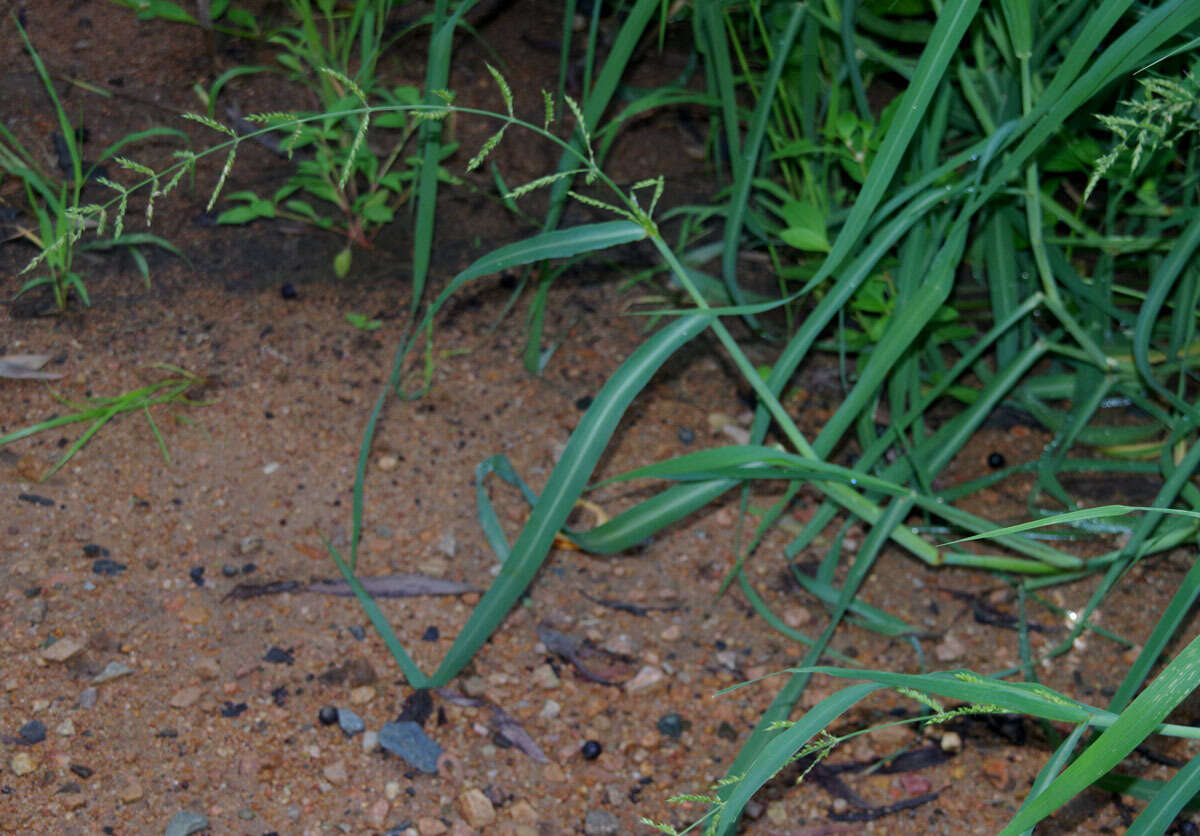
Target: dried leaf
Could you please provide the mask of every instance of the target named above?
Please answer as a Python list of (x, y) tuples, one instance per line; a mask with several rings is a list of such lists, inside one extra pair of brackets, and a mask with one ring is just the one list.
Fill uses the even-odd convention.
[(437, 691), (438, 696), (451, 704), (463, 707), (490, 707), (492, 711), (491, 726), (493, 730), (499, 732), (517, 748), (537, 763), (548, 763), (549, 759), (540, 747), (519, 723), (498, 706), (485, 700), (465, 696), (450, 688), (442, 688)]
[(562, 657), (576, 668), (579, 674), (589, 681), (609, 685), (622, 685), (633, 677), (635, 671), (630, 661), (619, 655), (593, 646), (590, 642), (553, 629), (544, 622), (537, 627), (538, 638), (550, 651)]
[(64, 376), (59, 373), (38, 371), (53, 357), (51, 355), (37, 354), (29, 355), (6, 355), (0, 356), (0, 377), (16, 379), (59, 379)]
[[(480, 592), (477, 588), (455, 581), (416, 574), (395, 574), (381, 576), (357, 578), (359, 582), (371, 597), (393, 598), (446, 595), (457, 595), (474, 592)], [(342, 580), (309, 583), (305, 590), (311, 592), (346, 597), (354, 594), (347, 582)]]

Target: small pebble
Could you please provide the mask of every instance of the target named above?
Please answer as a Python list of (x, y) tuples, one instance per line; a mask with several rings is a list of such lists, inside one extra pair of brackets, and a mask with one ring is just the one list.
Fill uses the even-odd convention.
[(442, 747), (427, 736), (419, 724), (411, 721), (385, 723), (378, 734), (381, 747), (387, 751), (400, 757), (410, 765), (428, 774), (437, 774), (437, 763), (443, 753)]
[(203, 587), (205, 584), (205, 566), (196, 566), (189, 570), (189, 577), (194, 584), (199, 587)]
[(586, 813), (584, 821), (584, 830), (585, 836), (618, 836), (621, 831), (620, 821), (611, 813), (603, 810), (591, 810)]
[(662, 670), (653, 666), (647, 665), (642, 667), (634, 677), (624, 686), (627, 693), (650, 690), (661, 684), (666, 678)]
[(95, 771), (85, 765), (72, 763), (69, 767), (70, 771), (77, 776), (85, 780), (89, 778), (94, 774)]
[(455, 536), (450, 533), (445, 533), (439, 541), (438, 547), (439, 551), (447, 557), (452, 558), (457, 554), (457, 544)]
[(337, 721), (339, 726), (345, 735), (349, 737), (362, 733), (365, 729), (365, 722), (354, 712), (345, 708), (339, 708), (337, 711)]
[(364, 685), (352, 689), (349, 696), (351, 703), (357, 705), (364, 705), (370, 703), (376, 695), (376, 691), (374, 687), (370, 685)]
[(19, 752), (10, 759), (9, 766), (14, 775), (19, 776), (23, 776), (31, 773), (37, 769), (37, 759), (31, 754), (27, 752)]
[(80, 709), (87, 710), (93, 708), (98, 700), (98, 689), (89, 686), (81, 691), (78, 698), (78, 705)]
[(695, 439), (695, 434), (693, 430), (687, 427), (680, 426), (677, 431), (677, 436), (680, 442), (685, 445), (691, 445)]
[(561, 683), (552, 666), (548, 664), (543, 664), (535, 668), (532, 674), (532, 680), (535, 685), (544, 689), (549, 690), (559, 688)]
[(963, 743), (960, 735), (955, 732), (947, 732), (941, 737), (940, 746), (943, 751), (953, 754), (961, 751)]
[(174, 815), (168, 824), (164, 832), (164, 836), (191, 836), (210, 827), (207, 818), (201, 814), (186, 810), (181, 810)]
[(940, 662), (949, 662), (957, 660), (963, 657), (967, 650), (965, 642), (960, 638), (952, 634), (948, 634), (934, 649), (935, 657)]
[(89, 543), (82, 547), (84, 556), (90, 559), (94, 559), (102, 557), (110, 557), (110, 551), (106, 548), (97, 544)]
[(496, 817), (494, 806), (491, 800), (479, 789), (473, 788), (462, 793), (459, 797), (459, 808), (469, 826), (478, 829), (494, 823)]
[(328, 765), (324, 768), (322, 773), (327, 781), (335, 786), (341, 786), (347, 783), (348, 779), (348, 775), (345, 762), (340, 760)]
[(580, 753), (585, 760), (594, 760), (599, 757), (603, 750), (602, 744), (595, 740), (588, 740), (581, 746)]
[(663, 641), (674, 642), (682, 638), (683, 632), (681, 625), (674, 623), (665, 628), (660, 634)]
[(117, 793), (119, 799), (126, 804), (132, 804), (142, 799), (144, 795), (144, 790), (140, 782), (135, 779), (131, 778), (124, 781), (120, 786)]
[(368, 754), (372, 754), (381, 748), (379, 742), (378, 733), (373, 730), (368, 730), (363, 733), (362, 742), (363, 751)]
[(244, 556), (250, 555), (258, 552), (262, 549), (264, 542), (263, 538), (258, 536), (247, 536), (239, 540), (236, 550), (239, 555)]
[(364, 640), (366, 634), (364, 628), (359, 625), (350, 625), (347, 629), (350, 634), (355, 640), (360, 641)]
[(538, 716), (545, 719), (552, 719), (558, 716), (561, 710), (560, 704), (554, 700), (547, 699)]
[(318, 720), (321, 725), (332, 725), (338, 722), (338, 709), (333, 706), (327, 705), (321, 707), (318, 712)]
[(285, 283), (280, 286), (280, 294), (282, 299), (289, 301), (297, 299), (299, 294), (294, 285), (290, 283)]
[(240, 572), (239, 566), (227, 563), (222, 565), (221, 571), (223, 576), (227, 578), (232, 578), (237, 576)]
[(134, 669), (119, 662), (115, 661), (110, 661), (101, 672), (92, 679), (92, 684), (100, 684), (134, 673)]
[(188, 708), (195, 704), (203, 695), (203, 689), (198, 686), (188, 686), (179, 690), (169, 699), (168, 704), (174, 708)]
[(79, 640), (72, 638), (62, 638), (40, 651), (42, 658), (52, 662), (64, 662), (83, 650), (84, 644)]
[(684, 729), (684, 724), (682, 719), (678, 713), (670, 713), (660, 718), (656, 725), (657, 730), (666, 737), (677, 739), (681, 736)]
[(18, 735), (24, 743), (30, 745), (39, 743), (45, 740), (46, 734), (46, 729), (43, 723), (37, 720), (33, 720), (22, 726), (18, 732)]
[(434, 642), (438, 640), (440, 636), (439, 630), (436, 626), (432, 626), (427, 627), (421, 637), (423, 641), (430, 642)]
[(64, 737), (72, 737), (76, 732), (76, 728), (72, 719), (70, 718), (66, 718), (57, 726), (55, 730), (58, 735)]
[(477, 675), (468, 677), (462, 684), (463, 691), (466, 696), (474, 698), (481, 698), (487, 693), (487, 682), (481, 677)]

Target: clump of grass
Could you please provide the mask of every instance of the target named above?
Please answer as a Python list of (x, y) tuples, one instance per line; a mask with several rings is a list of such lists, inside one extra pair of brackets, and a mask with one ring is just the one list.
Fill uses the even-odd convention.
[(152, 384), (111, 397), (89, 398), (82, 402), (75, 402), (56, 394), (55, 398), (73, 410), (0, 437), (0, 446), (52, 429), (76, 423), (90, 424), (81, 436), (69, 445), (66, 451), (53, 466), (39, 477), (39, 482), (48, 479), (69, 462), (110, 421), (123, 413), (142, 412), (167, 464), (171, 464), (171, 457), (151, 410), (158, 405), (200, 406), (207, 405), (212, 401), (198, 400), (196, 396), (208, 387), (210, 381), (187, 370), (168, 364), (152, 364), (151, 367), (169, 373), (167, 377)]

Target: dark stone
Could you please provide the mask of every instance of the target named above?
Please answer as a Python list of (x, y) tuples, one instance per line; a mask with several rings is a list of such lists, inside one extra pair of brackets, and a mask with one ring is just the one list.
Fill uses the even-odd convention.
[(337, 711), (337, 721), (339, 726), (345, 735), (349, 737), (362, 733), (365, 729), (365, 723), (356, 713), (351, 710), (344, 708), (339, 708)]
[(1004, 467), (1006, 463), (1005, 457), (1000, 452), (992, 452), (987, 459), (988, 466), (993, 469), (1000, 469)]
[(352, 625), (347, 628), (352, 637), (359, 641), (365, 640), (365, 631), (363, 627), (359, 625)]
[(89, 778), (94, 774), (93, 770), (85, 765), (72, 763), (69, 767), (70, 771), (77, 776), (85, 780)]
[(339, 713), (336, 707), (327, 705), (320, 708), (318, 712), (318, 720), (321, 725), (332, 725), (337, 722)]
[(681, 736), (684, 730), (684, 722), (678, 713), (671, 713), (661, 717), (658, 721), (656, 725), (657, 730), (666, 737), (677, 739)]
[(91, 543), (83, 545), (83, 552), (86, 558), (92, 559), (110, 556), (110, 551), (106, 548), (97, 544)]
[(118, 574), (126, 569), (126, 565), (107, 558), (102, 558), (95, 561), (92, 567), (93, 572), (104, 577), (110, 577)]
[(590, 761), (598, 758), (603, 750), (602, 744), (595, 740), (588, 740), (582, 746), (580, 751), (583, 758)]
[(378, 734), (379, 742), (383, 749), (398, 756), (411, 766), (427, 774), (436, 774), (438, 761), (443, 753), (442, 748), (425, 734), (423, 730), (417, 723), (409, 721), (384, 723)]
[(224, 705), (221, 710), (222, 717), (229, 718), (237, 717), (246, 711), (248, 707), (247, 703), (243, 702), (235, 704), (230, 701), (225, 701)]
[(285, 300), (293, 300), (299, 297), (298, 290), (290, 283), (285, 283), (280, 288), (280, 295)]
[(289, 648), (285, 650), (276, 646), (271, 646), (264, 657), (264, 661), (274, 664), (283, 664), (292, 665), (294, 662), (294, 648)]
[(677, 431), (677, 436), (680, 442), (685, 445), (691, 445), (695, 439), (695, 434), (693, 430), (687, 427), (679, 427)]
[(429, 642), (433, 642), (438, 640), (440, 636), (438, 628), (432, 625), (427, 627), (422, 636), (422, 640)]
[(205, 566), (196, 566), (189, 570), (189, 577), (196, 586), (204, 587), (205, 581), (204, 575), (205, 573)]
[(400, 713), (397, 718), (396, 722), (412, 722), (423, 727), (432, 714), (433, 704), (429, 690), (420, 689), (415, 691), (407, 697), (401, 707)]
[(27, 502), (45, 507), (51, 507), (55, 504), (54, 500), (43, 496), (34, 494), (20, 493), (17, 498), (21, 501)]
[(586, 411), (592, 404), (594, 400), (592, 396), (583, 396), (576, 400), (575, 405), (576, 409), (580, 411)]
[(224, 577), (229, 578), (236, 577), (240, 571), (239, 567), (227, 563), (222, 566), (221, 572)]
[(730, 723), (726, 722), (722, 722), (718, 727), (716, 733), (719, 738), (730, 741), (736, 741), (738, 736), (736, 731)]
[(42, 742), (46, 736), (46, 730), (44, 724), (37, 720), (33, 720), (22, 726), (18, 733), (19, 737), (25, 744), (30, 745)]

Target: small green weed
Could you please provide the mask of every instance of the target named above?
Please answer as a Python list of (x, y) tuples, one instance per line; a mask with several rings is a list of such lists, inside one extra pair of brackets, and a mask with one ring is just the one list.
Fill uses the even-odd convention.
[(82, 403), (76, 403), (56, 394), (56, 398), (74, 411), (52, 418), (0, 437), (0, 447), (41, 432), (74, 423), (91, 422), (86, 431), (70, 445), (57, 463), (40, 477), (39, 481), (46, 480), (60, 469), (96, 435), (110, 420), (123, 413), (138, 411), (142, 412), (165, 460), (170, 465), (171, 459), (164, 440), (151, 412), (152, 407), (164, 404), (174, 404), (184, 406), (202, 406), (213, 402), (196, 399), (196, 395), (208, 387), (209, 381), (184, 369), (167, 364), (152, 364), (152, 368), (168, 372), (170, 376), (147, 386), (108, 398), (90, 398)]
[[(149, 284), (149, 268), (141, 247), (154, 246), (184, 258), (179, 250), (160, 237), (145, 233), (125, 233), (123, 225), (127, 189), (97, 173), (97, 163), (110, 159), (126, 170), (144, 173), (143, 167), (117, 154), (125, 145), (157, 136), (167, 136), (187, 141), (186, 135), (176, 129), (156, 128), (131, 134), (104, 151), (95, 163), (84, 164), (81, 149), (81, 136), (68, 118), (44, 65), (22, 27), (13, 19), (58, 118), (61, 147), (71, 166), (66, 178), (60, 181), (46, 172), (38, 162), (39, 156), (26, 149), (7, 127), (0, 123), (0, 172), (18, 178), (24, 187), (27, 208), (36, 221), (36, 227), (18, 223), (15, 238), (33, 244), (40, 252), (22, 271), (22, 275), (40, 267), (40, 272), (21, 286), (17, 296), (43, 286), (51, 289), (56, 307), (61, 311), (66, 309), (73, 292), (85, 306), (90, 303), (83, 275), (74, 268), (76, 253), (86, 250), (103, 251), (123, 250), (131, 255), (145, 282)], [(110, 237), (105, 237), (107, 212), (97, 204), (83, 204), (83, 192), (89, 179), (119, 193), (119, 208)], [(147, 224), (152, 216), (153, 199), (166, 191), (153, 192), (147, 210)], [(94, 229), (95, 239), (81, 242), (84, 230)]]

